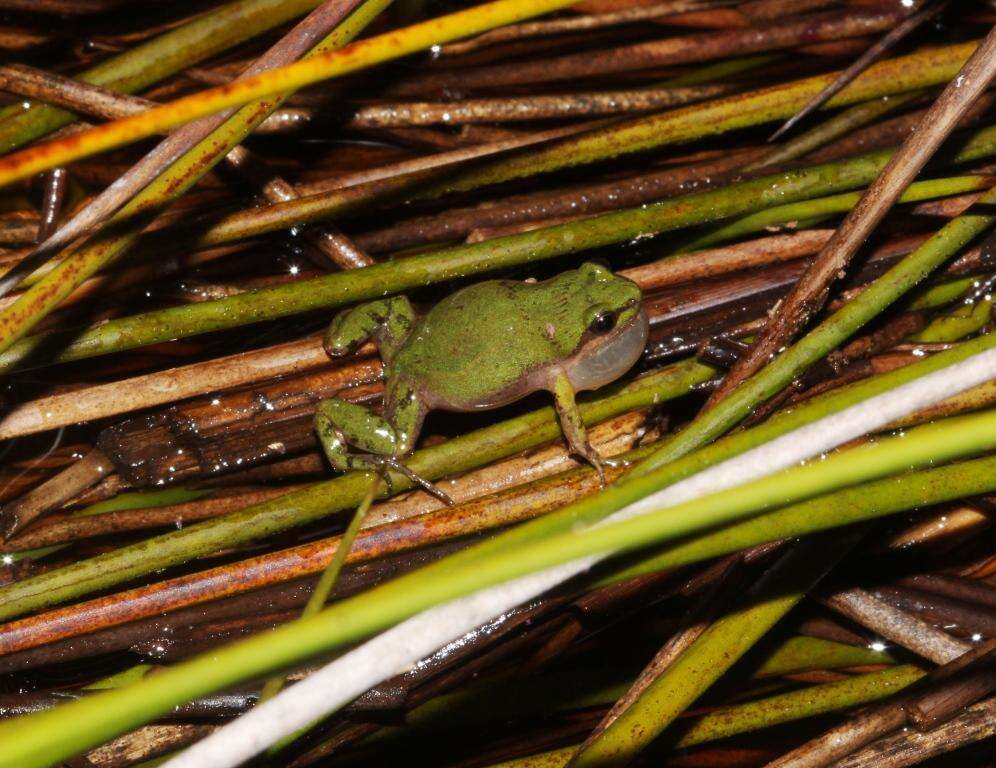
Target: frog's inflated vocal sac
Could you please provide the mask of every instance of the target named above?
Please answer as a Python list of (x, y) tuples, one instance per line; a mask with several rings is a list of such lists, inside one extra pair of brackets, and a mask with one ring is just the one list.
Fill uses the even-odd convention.
[[(553, 393), (562, 429), (572, 451), (583, 457), (602, 473), (604, 461), (590, 444), (575, 402), (575, 391), (596, 389), (622, 376), (640, 357), (646, 341), (648, 324), (638, 285), (590, 262), (543, 282), (486, 281), (458, 290), (418, 319), (406, 297), (394, 297), (370, 302), (339, 314), (328, 329), (324, 345), (330, 356), (344, 356), (372, 337), (376, 341), (385, 367), (384, 417), (336, 397), (320, 402), (315, 423), (321, 443), (333, 466), (342, 471), (395, 469), (424, 484), (403, 467), (400, 460), (413, 449), (426, 414), (429, 410), (470, 411), (499, 407), (543, 388)], [(363, 452), (350, 453), (348, 445)]]

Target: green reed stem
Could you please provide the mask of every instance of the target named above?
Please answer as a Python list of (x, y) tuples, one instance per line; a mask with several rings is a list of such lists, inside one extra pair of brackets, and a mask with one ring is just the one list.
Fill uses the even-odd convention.
[[(723, 707), (698, 718), (674, 742), (674, 747), (685, 748), (806, 718), (826, 714), (885, 699), (922, 678), (926, 673), (914, 665), (903, 665), (894, 668), (865, 674), (830, 683), (808, 686), (799, 690), (764, 698), (744, 704)], [(577, 752), (575, 745), (543, 753), (515, 759), (492, 765), (491, 768), (564, 768)]]
[[(135, 93), (167, 77), (306, 13), (318, 5), (321, 0), (238, 0), (202, 15), (135, 48), (115, 56), (77, 75), (76, 79), (122, 93)], [(71, 122), (75, 117), (72, 113), (42, 103), (30, 102), (30, 107), (13, 106), (0, 110), (0, 153), (5, 153)]]
[[(861, 198), (861, 193), (846, 193), (772, 207), (734, 220), (711, 229), (705, 233), (683, 242), (675, 248), (675, 252), (694, 251), (737, 239), (747, 235), (762, 232), (771, 227), (796, 222), (803, 222), (849, 212)], [(985, 176), (965, 176), (922, 181), (911, 184), (899, 199), (898, 203), (910, 203), (985, 190), (992, 186), (992, 178)]]
[(901, 108), (925, 96), (925, 91), (921, 90), (892, 96), (886, 96), (856, 104), (803, 133), (786, 141), (770, 153), (745, 168), (747, 171), (790, 161), (803, 156), (830, 142)]
[[(126, 203), (103, 232), (76, 248), (70, 248), (55, 267), (23, 292), (12, 305), (0, 313), (0, 349), (7, 348), (60, 305), (62, 301), (90, 276), (118, 257), (138, 240), (149, 212), (158, 210), (167, 203), (178, 198), (192, 187), (275, 110), (290, 93), (286, 93), (245, 105), (196, 145), (170, 164), (151, 182)], [(392, 0), (366, 0), (340, 23), (303, 58), (315, 57), (351, 42)]]
[[(670, 110), (599, 129), (484, 164), (447, 179), (433, 188), (438, 194), (468, 190), (648, 150), (665, 145), (678, 144), (790, 117), (841, 74), (834, 72), (731, 96), (688, 107)], [(824, 109), (849, 105), (889, 95), (904, 93), (944, 83), (955, 77), (977, 46), (976, 42), (919, 51), (872, 65), (825, 105)]]
[(716, 406), (698, 417), (636, 468), (636, 474), (644, 474), (664, 465), (718, 437), (744, 418), (760, 404), (781, 390), (800, 374), (850, 337), (996, 222), (996, 215), (984, 213), (996, 202), (996, 189), (982, 195), (976, 206), (947, 224), (926, 242), (869, 285), (857, 296), (807, 334), (794, 345), (771, 361), (756, 375), (744, 382)]
[[(640, 654), (625, 651), (616, 658), (618, 664), (587, 664), (582, 660), (579, 665), (558, 668), (525, 678), (512, 674), (501, 674), (462, 686), (458, 691), (433, 698), (405, 713), (405, 724), (417, 738), (420, 732), (435, 732), (505, 719), (547, 716), (554, 712), (610, 705), (622, 696), (630, 686), (638, 669), (633, 663)], [(826, 670), (875, 665), (895, 666), (895, 660), (884, 652), (806, 636), (795, 636), (778, 643), (750, 672), (750, 679), (757, 680), (815, 670)], [(406, 733), (395, 731), (371, 738), (380, 741), (400, 741), (403, 750)]]
[[(822, 461), (797, 467), (730, 490), (638, 518), (592, 528), (574, 525), (558, 535), (523, 544), (522, 529), (526, 526), (340, 602), (318, 614), (169, 668), (133, 685), (0, 725), (0, 765), (4, 768), (42, 768), (157, 717), (179, 703), (247, 679), (251, 679), (358, 640), (429, 607), (533, 571), (587, 555), (629, 551), (748, 517), (780, 503), (799, 501), (840, 487), (996, 448), (996, 412), (987, 412), (908, 430), (905, 435), (842, 451)], [(515, 542), (515, 546), (495, 549), (500, 539)], [(640, 488), (644, 496), (652, 486)]]
[(628, 764), (721, 677), (798, 603), (851, 548), (859, 538), (853, 534), (830, 541), (826, 536), (796, 544), (774, 564), (748, 592), (745, 600), (715, 621), (651, 683), (640, 694), (619, 716), (574, 755), (570, 764), (577, 768)]
[[(654, 204), (477, 243), (452, 247), (341, 273), (332, 274), (211, 301), (189, 304), (118, 319), (75, 334), (41, 334), (18, 341), (0, 355), (0, 373), (44, 363), (71, 361), (311, 311), (330, 308), (419, 287), (534, 262), (628, 240), (645, 233), (671, 231), (845, 189), (854, 189), (872, 181), (892, 156), (891, 150), (842, 161), (786, 172)], [(949, 160), (963, 162), (996, 154), (996, 126), (976, 133)], [(312, 221), (305, 215), (298, 222)]]
[[(350, 473), (212, 520), (205, 521), (42, 574), (0, 587), (0, 618), (6, 618), (78, 597), (223, 549), (260, 539), (358, 505), (369, 487), (369, 477), (364, 473)], [(414, 472), (430, 480), (476, 468), (559, 438), (561, 434), (553, 407), (546, 407), (507, 421), (492, 425), (414, 453), (406, 463)], [(599, 398), (581, 403), (582, 417), (590, 424), (686, 394), (691, 388), (715, 375), (713, 368), (691, 361), (675, 364), (624, 386), (608, 387)], [(392, 487), (398, 492), (410, 488), (410, 481), (402, 475), (392, 475)]]

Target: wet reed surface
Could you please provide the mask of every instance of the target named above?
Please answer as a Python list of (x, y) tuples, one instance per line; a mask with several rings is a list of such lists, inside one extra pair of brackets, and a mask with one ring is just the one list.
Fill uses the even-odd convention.
[[(333, 362), (321, 347), (321, 333), (338, 308), (378, 295), (404, 293), (422, 310), (463, 285), (492, 277), (539, 280), (592, 259), (640, 284), (651, 330), (642, 359), (618, 386), (589, 396), (593, 443), (604, 453), (638, 459), (709, 412), (810, 328), (843, 326), (836, 313), (890, 282), (898, 291), (730, 425), (731, 435), (949, 353), (989, 346), (996, 267), (992, 222), (996, 131), (987, 62), (961, 69), (996, 21), (991, 2), (910, 3), (896, 0), (583, 0), (573, 6), (450, 40), (248, 104), (225, 121), (203, 118), (171, 133), (172, 156), (149, 134), (9, 183), (0, 198), (0, 521), (0, 721), (50, 711), (297, 620), (368, 481), (333, 477), (312, 430), (317, 402), (332, 395), (379, 409), (383, 369), (372, 344)], [(786, 524), (721, 543), (654, 545), (517, 610), (372, 690), (257, 764), (277, 766), (823, 766), (990, 765), (996, 733), (996, 458), (986, 452), (786, 508)], [(82, 142), (88, 129), (293, 61), (338, 28), (330, 49), (474, 6), (462, 2), (258, 0), (127, 3), (114, 0), (0, 0), (0, 164)], [(334, 605), (600, 491), (596, 473), (568, 454), (541, 393), (493, 412), (429, 415), (417, 465), (456, 500), (452, 508), (402, 482), (372, 506), (328, 601)], [(194, 700), (56, 765), (89, 768), (151, 767), (256, 705), (262, 682), (257, 677)], [(994, 407), (993, 381), (907, 419), (897, 430)], [(771, 143), (768, 136), (871, 49), (854, 81)], [(887, 179), (876, 218), (840, 226), (875, 180)], [(913, 183), (889, 181), (889, 159), (923, 138), (907, 157)], [(938, 253), (938, 231), (972, 221), (972, 235)], [(805, 546), (829, 559), (823, 576), (799, 566)], [(936, 256), (915, 280), (897, 271), (933, 247)], [(220, 532), (245, 509), (260, 512), (241, 536)], [(941, 97), (955, 78), (966, 78), (973, 98)], [(659, 691), (679, 691), (689, 701), (670, 714)], [(328, 652), (291, 668), (291, 682), (330, 657)], [(794, 596), (777, 612), (772, 594)]]

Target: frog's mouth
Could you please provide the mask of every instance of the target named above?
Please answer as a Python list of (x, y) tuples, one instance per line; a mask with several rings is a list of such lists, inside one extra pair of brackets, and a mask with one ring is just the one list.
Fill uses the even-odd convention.
[(597, 389), (616, 380), (630, 369), (642, 355), (648, 335), (648, 318), (644, 308), (641, 304), (638, 309), (609, 333), (602, 335), (590, 335), (564, 366), (573, 387), (577, 391)]

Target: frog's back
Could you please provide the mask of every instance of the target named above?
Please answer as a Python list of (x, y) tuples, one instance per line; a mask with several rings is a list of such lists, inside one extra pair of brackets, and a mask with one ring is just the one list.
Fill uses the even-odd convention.
[(543, 332), (543, 323), (535, 320), (537, 310), (532, 301), (537, 286), (509, 281), (489, 281), (468, 287), (446, 298), (418, 321), (409, 339), (392, 364), (394, 374), (406, 378), (418, 391), (430, 408), (454, 410), (476, 410), (510, 402), (537, 388), (530, 375), (555, 355), (551, 341)]

